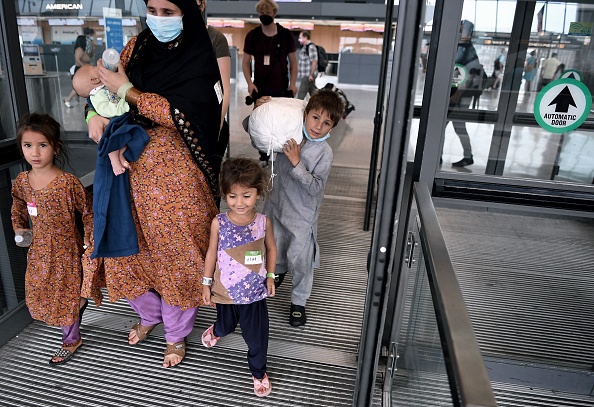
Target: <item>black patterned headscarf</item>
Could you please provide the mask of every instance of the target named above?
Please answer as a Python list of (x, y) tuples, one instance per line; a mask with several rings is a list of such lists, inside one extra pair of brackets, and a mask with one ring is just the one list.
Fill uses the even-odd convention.
[(215, 198), (219, 196), (218, 187), (218, 175), (222, 158), (216, 154), (221, 114), (222, 89), (219, 70), (214, 52), (196, 0), (167, 0), (180, 8), (183, 14), (183, 31), (180, 37), (169, 43), (159, 43), (148, 27), (139, 34), (127, 69), (127, 75), (134, 86), (143, 92), (155, 93), (166, 98), (170, 102), (172, 116), (180, 135), (190, 150), (195, 161), (206, 177)]

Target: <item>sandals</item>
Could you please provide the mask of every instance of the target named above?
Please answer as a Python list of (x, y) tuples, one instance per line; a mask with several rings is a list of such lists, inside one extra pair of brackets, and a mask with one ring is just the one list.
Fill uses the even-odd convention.
[(214, 325), (213, 323), (202, 335), (202, 343), (205, 347), (210, 348), (215, 346), (220, 338), (214, 335)]
[(141, 322), (138, 322), (132, 327), (130, 332), (134, 331), (138, 340), (138, 341), (133, 344), (130, 343), (130, 338), (129, 341), (130, 345), (135, 345), (141, 342), (146, 339), (146, 338), (157, 325), (156, 324), (151, 326), (144, 326), (139, 323)]
[[(76, 343), (68, 345), (63, 343), (61, 348), (56, 351), (54, 355), (49, 361), (49, 365), (55, 365), (64, 364), (68, 362), (73, 356), (78, 349), (83, 345), (81, 337)], [(62, 358), (62, 359), (58, 361), (53, 360), (57, 357)]]
[(185, 356), (186, 351), (186, 345), (185, 341), (180, 341), (182, 342), (177, 342), (173, 344), (167, 344), (167, 346), (164, 352), (164, 358), (168, 356), (173, 354), (178, 356), (181, 357), (181, 361), (174, 365), (165, 366), (165, 359), (164, 360), (164, 367), (173, 367), (179, 365), (183, 360)]
[(259, 397), (263, 397), (267, 396), (271, 393), (272, 387), (272, 386), (266, 373), (262, 379), (258, 379), (253, 376), (252, 375), (254, 386), (254, 393)]

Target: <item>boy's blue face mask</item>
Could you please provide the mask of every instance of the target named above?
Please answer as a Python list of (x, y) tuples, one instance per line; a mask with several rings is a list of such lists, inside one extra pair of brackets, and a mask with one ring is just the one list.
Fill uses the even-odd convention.
[(146, 22), (151, 31), (158, 41), (165, 43), (172, 41), (181, 34), (183, 27), (183, 16), (162, 17), (149, 14), (146, 17)]
[(320, 142), (325, 140), (329, 138), (330, 136), (330, 132), (329, 132), (323, 137), (315, 139), (311, 138), (311, 137), (308, 133), (305, 126), (305, 122), (303, 125), (303, 133), (307, 140), (314, 142)]

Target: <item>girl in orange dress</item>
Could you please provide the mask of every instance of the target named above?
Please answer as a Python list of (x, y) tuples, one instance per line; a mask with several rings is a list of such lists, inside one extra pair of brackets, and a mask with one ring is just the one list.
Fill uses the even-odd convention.
[[(141, 318), (129, 332), (128, 343), (133, 346), (145, 339), (156, 325), (163, 323), (166, 343), (163, 366), (171, 367), (180, 363), (185, 355), (185, 339), (191, 331), (202, 299), (201, 281), (204, 271), (204, 260), (209, 242), (211, 221), (218, 212), (215, 200), (218, 196), (218, 174), (222, 158), (217, 150), (223, 96), (220, 75), (214, 52), (196, 0), (145, 0), (147, 7), (147, 28), (131, 39), (121, 52), (120, 64), (117, 72), (108, 71), (98, 60), (99, 75), (103, 84), (129, 103), (133, 120), (145, 128), (150, 140), (136, 161), (130, 163), (129, 179), (132, 216), (136, 227), (139, 252), (125, 257), (104, 258), (106, 279), (110, 302), (124, 297)], [(87, 108), (89, 137), (99, 143), (108, 121)]]
[[(33, 238), (27, 254), (27, 267), (25, 279), (26, 303), (33, 318), (62, 329), (62, 346), (48, 362), (53, 365), (67, 363), (82, 344), (79, 326), (88, 301), (81, 296), (82, 272), (81, 260), (84, 244), (90, 246), (93, 219), (91, 198), (77, 177), (58, 168), (55, 164), (56, 160), (62, 158), (65, 151), (63, 142), (60, 138), (60, 126), (50, 115), (33, 113), (22, 118), (18, 127), (17, 142), (25, 159), (33, 169), (19, 174), (13, 183), (12, 190), (13, 202), (11, 212), (12, 225), (16, 234), (32, 228)], [(82, 213), (85, 235), (82, 239), (75, 223), (75, 211)]]

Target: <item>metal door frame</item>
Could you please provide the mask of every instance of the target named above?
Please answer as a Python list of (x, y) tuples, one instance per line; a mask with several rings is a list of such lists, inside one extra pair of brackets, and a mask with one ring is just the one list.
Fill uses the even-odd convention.
[(372, 404), (382, 342), (381, 338), (387, 309), (388, 295), (392, 271), (401, 253), (395, 234), (400, 228), (398, 215), (402, 207), (402, 197), (404, 193), (404, 180), (410, 131), (414, 106), (414, 92), (422, 33), (421, 30), (425, 7), (425, 0), (400, 2), (398, 15), (399, 21), (395, 37), (388, 106), (387, 122), (386, 123), (378, 189), (378, 195), (370, 256), (368, 282), (366, 300), (359, 351), (358, 365), (353, 406), (366, 407)]

